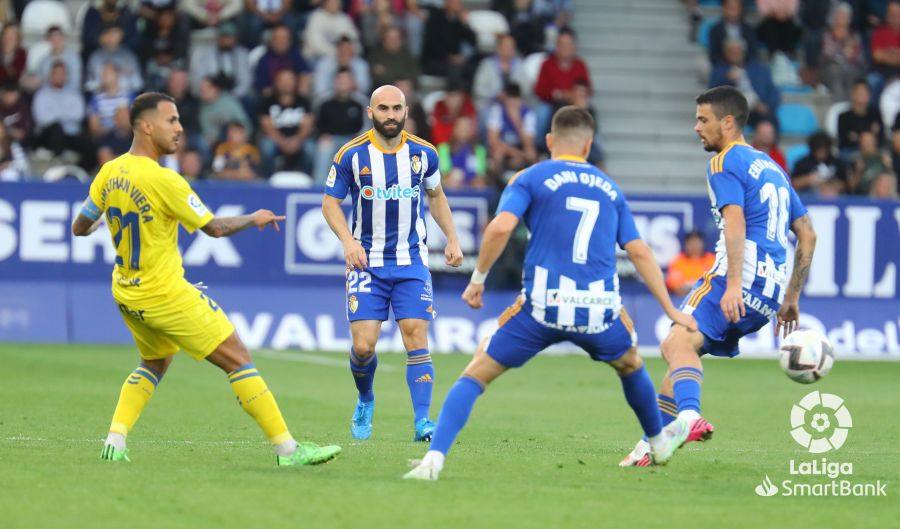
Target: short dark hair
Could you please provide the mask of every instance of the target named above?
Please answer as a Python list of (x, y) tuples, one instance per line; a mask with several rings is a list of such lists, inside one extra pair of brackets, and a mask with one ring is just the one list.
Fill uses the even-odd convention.
[(709, 104), (717, 118), (722, 119), (726, 116), (731, 115), (735, 120), (738, 129), (742, 129), (746, 126), (749, 114), (749, 110), (747, 101), (745, 97), (738, 89), (731, 86), (719, 86), (705, 91), (696, 98), (697, 105)]
[(705, 245), (705, 236), (701, 231), (697, 230), (692, 230), (685, 233), (684, 238), (685, 243), (692, 238), (699, 238)]
[(133, 128), (144, 113), (151, 110), (156, 110), (160, 102), (169, 102), (175, 104), (175, 100), (171, 97), (165, 94), (157, 92), (147, 92), (137, 97), (133, 102), (130, 109), (130, 123)]
[(595, 123), (593, 118), (587, 110), (572, 105), (568, 105), (561, 108), (553, 115), (551, 126), (551, 133), (557, 136), (564, 136), (581, 131), (593, 136), (595, 129)]
[(871, 92), (871, 88), (866, 78), (862, 77), (857, 79), (853, 82), (853, 88), (856, 88), (858, 86), (865, 86), (865, 88)]
[(809, 136), (807, 142), (811, 153), (812, 153), (820, 149), (826, 149), (831, 152), (833, 144), (832, 140), (828, 133), (823, 131), (819, 131)]

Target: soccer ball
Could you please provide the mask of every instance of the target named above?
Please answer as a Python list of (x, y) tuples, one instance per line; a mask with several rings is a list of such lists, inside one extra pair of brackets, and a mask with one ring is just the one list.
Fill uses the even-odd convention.
[(811, 330), (797, 330), (788, 335), (781, 345), (780, 365), (787, 376), (794, 381), (805, 384), (812, 384), (828, 374), (834, 364), (833, 346), (822, 333)]

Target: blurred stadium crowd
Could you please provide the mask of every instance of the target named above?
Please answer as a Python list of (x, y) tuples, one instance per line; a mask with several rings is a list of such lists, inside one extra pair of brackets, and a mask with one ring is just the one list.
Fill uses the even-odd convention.
[[(186, 134), (179, 152), (163, 162), (191, 179), (286, 181), (309, 186), (322, 182), (335, 150), (367, 126), (367, 97), (376, 86), (390, 82), (404, 89), (411, 111), (405, 128), (438, 146), (446, 188), (501, 187), (511, 174), (547, 154), (542, 140), (554, 108), (571, 103), (593, 110), (591, 76), (569, 24), (573, 16), (572, 0), (185, 0), (65, 0), (0, 0), (0, 180), (51, 180), (74, 173), (87, 180), (101, 163), (127, 150), (131, 140), (127, 106), (140, 91), (163, 90), (177, 100)], [(900, 2), (893, 0), (756, 0), (683, 0), (692, 23), (689, 37), (709, 53), (702, 70), (710, 86), (732, 84), (744, 92), (752, 106), (747, 138), (789, 170), (798, 191), (818, 195), (861, 194), (884, 198), (896, 197), (900, 150)], [(828, 105), (824, 121), (807, 105), (783, 101), (787, 93), (819, 95)], [(599, 135), (589, 161), (603, 164)], [(789, 147), (782, 137), (809, 138)]]

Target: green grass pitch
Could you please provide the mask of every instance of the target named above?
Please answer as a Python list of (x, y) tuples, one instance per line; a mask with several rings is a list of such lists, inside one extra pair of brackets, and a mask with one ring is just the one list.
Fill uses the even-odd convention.
[[(501, 377), (478, 403), (437, 484), (401, 481), (408, 459), (422, 456), (426, 445), (414, 443), (402, 355), (382, 355), (376, 380), (377, 407), (373, 440), (353, 442), (347, 430), (356, 395), (342, 354), (261, 353), (255, 358), (297, 438), (342, 444), (345, 452), (334, 462), (315, 468), (275, 468), (269, 447), (250, 419), (237, 407), (224, 376), (213, 366), (178, 357), (130, 437), (132, 464), (100, 462), (100, 446), (123, 379), (137, 362), (132, 347), (0, 345), (0, 526), (6, 529), (83, 527), (100, 528), (391, 528), (691, 528), (702, 527), (759, 528), (896, 527), (900, 518), (898, 388), (900, 364), (838, 361), (832, 373), (814, 387), (789, 382), (773, 360), (707, 361), (703, 414), (718, 427), (713, 441), (687, 446), (666, 468), (621, 470), (615, 465), (639, 437), (639, 428), (624, 399), (613, 370), (580, 357), (540, 357), (524, 368)], [(844, 448), (824, 455), (831, 461), (853, 462), (855, 481), (888, 481), (887, 498), (758, 497), (753, 490), (766, 474), (776, 483), (788, 478), (788, 460), (815, 460), (789, 437), (790, 406), (813, 388), (843, 396), (855, 422)], [(461, 355), (435, 355), (437, 378), (433, 416), (468, 358)], [(656, 381), (664, 369), (660, 360), (647, 362)], [(795, 481), (815, 483), (823, 479), (795, 477)]]

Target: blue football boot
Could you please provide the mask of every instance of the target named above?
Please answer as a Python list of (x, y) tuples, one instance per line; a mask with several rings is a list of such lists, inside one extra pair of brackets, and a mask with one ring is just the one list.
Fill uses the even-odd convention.
[(358, 400), (357, 405), (351, 423), (350, 430), (353, 438), (363, 440), (370, 439), (372, 431), (372, 423), (375, 405), (375, 401), (365, 402)]

